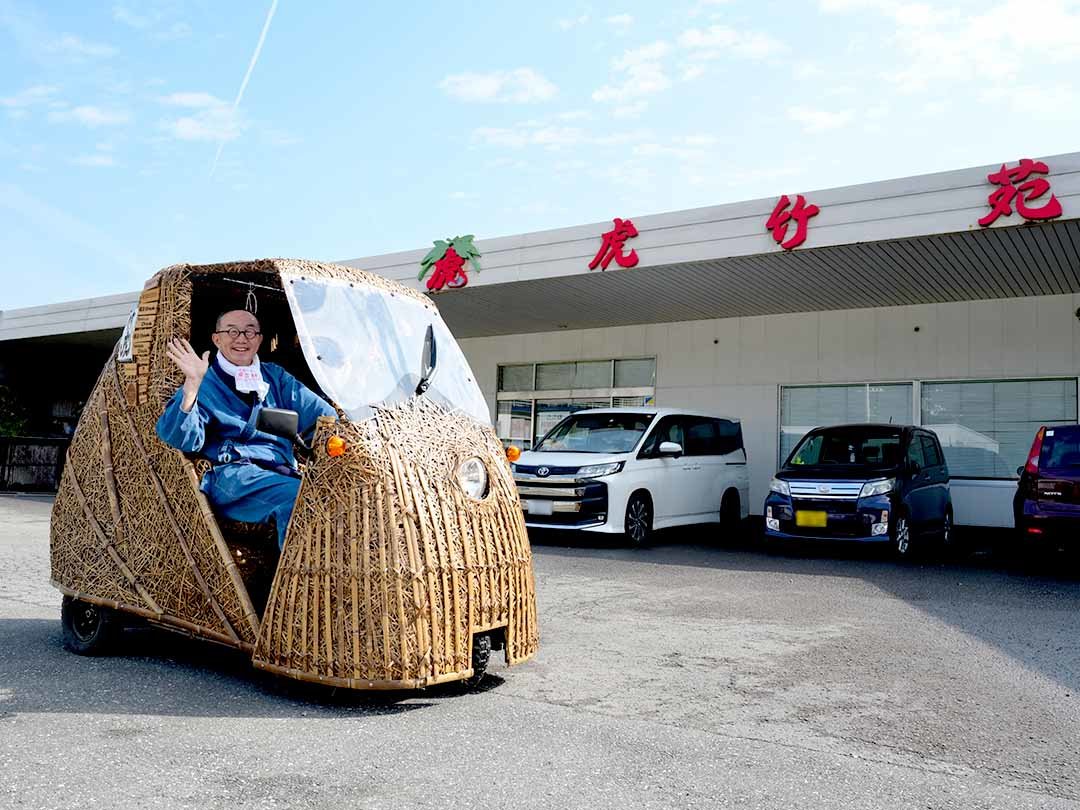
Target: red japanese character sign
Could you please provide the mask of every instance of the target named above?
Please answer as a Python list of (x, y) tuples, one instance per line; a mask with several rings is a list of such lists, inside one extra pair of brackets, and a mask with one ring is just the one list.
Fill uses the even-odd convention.
[(1002, 216), (1011, 216), (1013, 203), (1017, 211), (1025, 220), (1034, 221), (1052, 219), (1062, 215), (1062, 206), (1052, 192), (1042, 205), (1031, 205), (1050, 191), (1050, 182), (1044, 177), (1031, 177), (1040, 174), (1049, 174), (1047, 163), (1024, 158), (1020, 160), (1017, 166), (1009, 168), (1003, 163), (1000, 170), (987, 176), (988, 181), (999, 187), (987, 197), (991, 211), (977, 221), (983, 227), (991, 225)]
[(471, 261), (474, 270), (480, 271), (478, 259), (481, 255), (473, 244), (474, 235), (467, 235), (445, 240), (435, 240), (433, 249), (421, 260), (421, 271), (417, 279), (422, 280), (429, 271), (433, 271), (426, 284), (428, 290), (437, 291), (447, 288), (454, 289), (467, 286), (468, 278), (464, 262)]
[(590, 271), (600, 265), (602, 270), (606, 270), (613, 259), (621, 268), (628, 268), (637, 265), (639, 260), (636, 251), (632, 249), (625, 253), (625, 243), (627, 239), (638, 236), (638, 231), (630, 219), (615, 218), (613, 222), (614, 226), (612, 230), (602, 234), (602, 244), (595, 257), (588, 265)]
[[(791, 201), (787, 195), (782, 195), (778, 201), (766, 224), (766, 229), (772, 232), (773, 239), (785, 250), (790, 250), (802, 244), (807, 238), (809, 219), (820, 212), (819, 207), (813, 204), (807, 205), (803, 195), (797, 195), (795, 204), (791, 207)], [(795, 233), (788, 239), (788, 226), (792, 220), (795, 224)]]

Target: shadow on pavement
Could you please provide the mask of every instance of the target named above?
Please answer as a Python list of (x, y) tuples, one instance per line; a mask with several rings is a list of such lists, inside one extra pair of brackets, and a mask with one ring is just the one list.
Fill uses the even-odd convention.
[[(125, 631), (115, 656), (81, 657), (62, 649), (60, 620), (30, 619), (0, 619), (0, 650), (19, 650), (19, 655), (0, 654), (0, 720), (14, 714), (31, 713), (148, 714), (172, 716), (280, 718), (354, 715), (358, 718), (406, 713), (435, 705), (434, 701), (464, 695), (467, 689), (455, 683), (414, 691), (364, 692), (316, 685), (281, 677), (255, 669), (246, 654), (216, 644), (195, 640), (156, 628), (136, 627)], [(472, 692), (490, 691), (504, 683), (500, 677), (488, 673)]]

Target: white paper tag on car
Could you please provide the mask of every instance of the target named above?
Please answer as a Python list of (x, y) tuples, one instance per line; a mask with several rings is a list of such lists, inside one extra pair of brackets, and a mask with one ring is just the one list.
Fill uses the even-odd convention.
[(531, 514), (540, 515), (553, 515), (553, 502), (549, 500), (526, 500), (524, 504), (527, 512)]

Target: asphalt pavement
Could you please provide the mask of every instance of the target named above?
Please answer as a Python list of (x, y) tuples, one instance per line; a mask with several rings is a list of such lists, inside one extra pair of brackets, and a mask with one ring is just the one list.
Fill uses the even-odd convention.
[(48, 498), (0, 496), (0, 808), (784, 808), (1080, 808), (1080, 562), (1062, 556), (1034, 571), (1003, 567), (971, 536), (973, 546), (954, 559), (899, 563), (879, 553), (839, 548), (765, 552), (753, 540), (717, 544), (712, 526), (662, 534), (656, 547), (638, 552), (556, 536), (534, 543), (542, 644), (535, 660), (508, 670), (498, 654), (480, 690), (468, 694), (447, 686), (415, 693), (369, 695), (315, 688), (256, 672), (241, 654), (151, 628), (129, 631), (120, 655), (83, 659), (60, 648), (59, 594), (48, 585)]

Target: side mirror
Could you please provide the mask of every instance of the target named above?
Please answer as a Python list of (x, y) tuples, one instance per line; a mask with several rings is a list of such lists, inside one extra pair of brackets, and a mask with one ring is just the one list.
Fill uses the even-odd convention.
[(271, 434), (292, 441), (296, 439), (298, 432), (298, 413), (292, 410), (264, 407), (259, 410), (256, 427), (259, 431)]
[(426, 330), (422, 352), (421, 369), (421, 378), (416, 389), (416, 394), (421, 395), (429, 388), (437, 363), (437, 345), (432, 326), (430, 323)]
[(1018, 477), (1022, 477), (1025, 471), (1025, 466), (1022, 465), (1017, 467), (1016, 472), (1018, 476)]
[(660, 443), (658, 451), (660, 456), (670, 456), (679, 457), (684, 453), (683, 448), (679, 443), (666, 441)]

